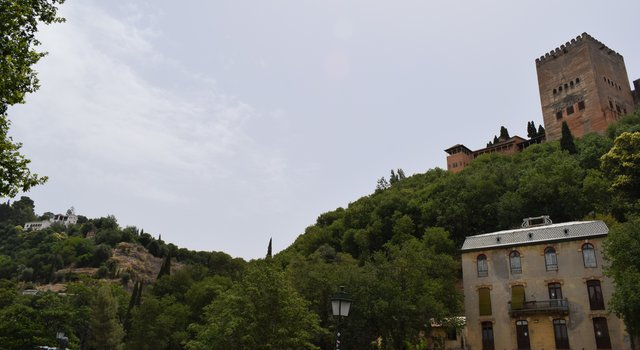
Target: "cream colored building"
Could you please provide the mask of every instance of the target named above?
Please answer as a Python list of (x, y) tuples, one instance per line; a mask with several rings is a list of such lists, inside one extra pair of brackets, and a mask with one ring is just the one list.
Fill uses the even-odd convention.
[(552, 224), (548, 217), (526, 218), (521, 229), (509, 230), (467, 237), (462, 248), (462, 261), (467, 333), (467, 348), (475, 350), (549, 349), (573, 349), (584, 350), (607, 349), (631, 349), (623, 322), (607, 309), (614, 288), (611, 280), (603, 275), (603, 241), (608, 233), (608, 227), (601, 221), (572, 222), (557, 224)]

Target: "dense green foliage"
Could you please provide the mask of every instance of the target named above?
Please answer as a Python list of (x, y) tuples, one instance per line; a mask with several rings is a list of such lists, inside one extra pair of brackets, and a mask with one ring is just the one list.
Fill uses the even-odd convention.
[[(535, 145), (513, 156), (494, 154), (483, 155), (457, 175), (436, 168), (410, 177), (398, 168), (371, 193), (342, 208), (322, 214), (290, 247), (273, 256), (268, 245), (267, 258), (247, 263), (221, 252), (197, 252), (177, 247), (135, 227), (120, 227), (113, 216), (91, 219), (80, 217), (76, 225), (54, 225), (41, 231), (24, 231), (26, 221), (51, 218), (52, 214), (35, 215), (33, 201), (27, 197), (0, 205), (0, 341), (6, 349), (32, 348), (37, 345), (55, 345), (55, 331), (65, 331), (73, 348), (86, 349), (112, 348), (137, 349), (334, 349), (337, 319), (331, 315), (329, 299), (342, 284), (354, 300), (350, 316), (341, 320), (342, 349), (418, 349), (426, 343), (431, 322), (463, 313), (459, 286), (460, 272), (458, 248), (466, 236), (519, 226), (523, 217), (549, 215), (557, 222), (597, 217), (606, 219), (612, 228), (605, 252), (612, 263), (609, 272), (618, 286), (610, 306), (626, 320), (629, 332), (638, 334), (640, 301), (635, 290), (640, 277), (640, 265), (637, 260), (639, 228), (638, 157), (640, 153), (640, 114), (636, 113), (610, 128), (607, 135), (587, 135), (575, 141), (576, 154), (562, 149), (558, 141)], [(138, 271), (121, 269), (112, 256), (121, 243), (137, 244), (157, 258), (157, 281), (143, 280)], [(21, 290), (49, 282), (66, 283), (66, 294), (42, 293), (23, 295)], [(98, 270), (92, 278), (72, 273), (83, 266)]]
[(39, 85), (36, 72), (32, 67), (46, 54), (36, 51), (35, 47), (40, 44), (35, 35), (37, 33), (39, 24), (47, 24), (63, 21), (57, 15), (57, 6), (65, 0), (31, 0), (27, 1), (9, 0), (2, 0), (0, 4), (0, 196), (15, 196), (20, 191), (26, 191), (36, 185), (43, 183), (48, 179), (31, 173), (27, 165), (31, 162), (19, 152), (22, 145), (14, 142), (8, 134), (10, 123), (7, 113), (9, 106), (24, 102), (25, 95), (38, 89)]

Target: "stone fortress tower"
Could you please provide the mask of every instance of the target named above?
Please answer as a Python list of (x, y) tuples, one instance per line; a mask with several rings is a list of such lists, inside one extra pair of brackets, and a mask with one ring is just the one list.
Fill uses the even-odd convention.
[(640, 108), (640, 78), (634, 81), (634, 92), (631, 88), (622, 56), (588, 34), (584, 33), (574, 39), (535, 60), (543, 118), (546, 135), (537, 136), (528, 140), (518, 136), (513, 137), (474, 151), (461, 144), (457, 144), (447, 149), (447, 169), (451, 172), (456, 173), (461, 171), (480, 155), (493, 152), (511, 154), (521, 151), (533, 144), (561, 139), (562, 122), (566, 122), (574, 137), (581, 137), (590, 132), (604, 133), (608, 126), (623, 116)]
[(586, 33), (579, 36), (536, 60), (537, 76), (547, 141), (560, 139), (562, 123), (566, 121), (574, 137), (580, 137), (590, 132), (604, 132), (608, 125), (616, 121), (622, 116), (634, 110), (634, 101), (623, 57)]

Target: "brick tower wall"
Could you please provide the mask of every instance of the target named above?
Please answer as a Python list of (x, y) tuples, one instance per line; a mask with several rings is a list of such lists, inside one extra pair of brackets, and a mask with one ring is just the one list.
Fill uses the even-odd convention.
[(589, 132), (604, 132), (608, 126), (622, 115), (632, 111), (634, 103), (623, 57), (586, 33), (537, 59), (536, 63), (541, 104), (546, 132), (547, 140), (556, 140), (560, 138), (562, 122), (566, 122), (575, 137), (580, 137)]

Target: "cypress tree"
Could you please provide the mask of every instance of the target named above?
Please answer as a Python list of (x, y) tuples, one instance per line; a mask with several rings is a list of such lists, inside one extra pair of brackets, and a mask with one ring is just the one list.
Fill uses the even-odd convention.
[(537, 135), (538, 136), (544, 136), (546, 133), (546, 131), (542, 125), (540, 124), (538, 128)]
[(566, 122), (562, 122), (562, 133), (560, 141), (561, 148), (562, 150), (566, 150), (570, 154), (576, 154), (577, 152), (576, 146), (575, 146), (572, 134)]
[(171, 269), (171, 255), (169, 254), (167, 254), (158, 274), (157, 279), (159, 279), (163, 276), (166, 275), (170, 275)]
[(268, 248), (266, 258), (267, 260), (272, 258), (272, 239), (271, 237), (269, 241)]
[(510, 139), (510, 136), (508, 131), (506, 127), (502, 126), (501, 125), (500, 134), (500, 140), (506, 140)]

